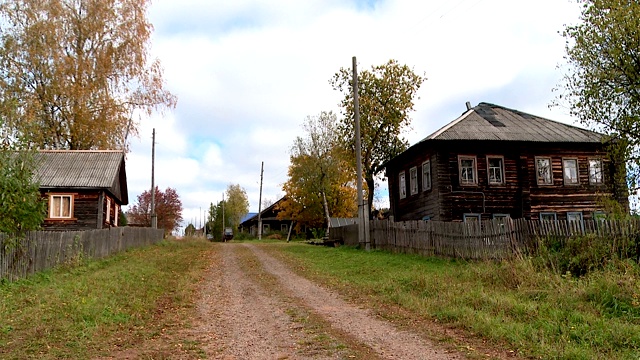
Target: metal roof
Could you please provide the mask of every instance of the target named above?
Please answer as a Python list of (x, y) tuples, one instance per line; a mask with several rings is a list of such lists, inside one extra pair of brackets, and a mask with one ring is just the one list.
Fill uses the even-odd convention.
[(126, 176), (123, 151), (109, 150), (41, 150), (36, 155), (37, 166), (36, 173), (36, 178), (42, 188), (48, 189), (53, 188), (106, 189), (122, 200), (124, 204), (128, 203)]
[(432, 140), (487, 140), (541, 142), (567, 142), (598, 143), (602, 141), (602, 134), (519, 111), (488, 103), (481, 103), (464, 113), (458, 118), (451, 122), (421, 141)]

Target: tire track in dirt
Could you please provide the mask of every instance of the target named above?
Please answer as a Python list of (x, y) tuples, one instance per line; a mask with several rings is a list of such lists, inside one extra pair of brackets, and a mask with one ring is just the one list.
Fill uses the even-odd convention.
[(241, 244), (253, 252), (261, 262), (266, 272), (277, 278), (290, 295), (300, 299), (310, 310), (320, 316), (334, 327), (363, 343), (367, 347), (372, 348), (381, 359), (428, 359), (441, 360), (464, 359), (463, 355), (439, 348), (429, 341), (409, 332), (399, 330), (389, 323), (375, 317), (371, 312), (352, 305), (341, 299), (333, 293), (296, 274), (281, 262), (269, 255), (254, 244)]

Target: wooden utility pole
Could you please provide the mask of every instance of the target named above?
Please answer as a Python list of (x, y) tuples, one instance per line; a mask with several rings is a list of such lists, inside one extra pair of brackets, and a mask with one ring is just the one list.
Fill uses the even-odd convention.
[(366, 251), (370, 251), (370, 245), (368, 227), (368, 207), (363, 199), (362, 161), (361, 156), (361, 146), (360, 123), (358, 87), (357, 62), (355, 56), (352, 57), (353, 79), (352, 81), (353, 85), (354, 111), (355, 142), (356, 160), (357, 175), (358, 217), (359, 241), (360, 245), (364, 245)]
[(222, 195), (222, 238), (224, 242), (226, 242), (225, 233), (225, 209), (224, 211), (225, 206), (224, 193)]
[(155, 229), (157, 226), (157, 215), (155, 212), (155, 190), (154, 175), (155, 153), (155, 128), (153, 128), (152, 135), (152, 160), (151, 183), (151, 227)]
[(258, 220), (258, 239), (261, 240), (262, 233), (262, 229), (261, 208), (262, 189), (263, 181), (263, 176), (264, 162), (262, 162), (261, 165), (261, 173), (259, 197)]

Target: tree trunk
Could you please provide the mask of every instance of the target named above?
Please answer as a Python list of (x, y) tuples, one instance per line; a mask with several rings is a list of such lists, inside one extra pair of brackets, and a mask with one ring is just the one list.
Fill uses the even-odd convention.
[(327, 222), (327, 228), (325, 236), (328, 238), (329, 234), (330, 224), (330, 217), (328, 208), (328, 204), (326, 198), (325, 192), (323, 191), (322, 190), (323, 204), (323, 205)]
[(374, 196), (375, 188), (374, 178), (371, 176), (367, 175), (365, 180), (367, 185), (368, 191), (367, 197), (368, 203), (368, 216), (369, 220), (371, 219), (372, 209), (372, 204)]

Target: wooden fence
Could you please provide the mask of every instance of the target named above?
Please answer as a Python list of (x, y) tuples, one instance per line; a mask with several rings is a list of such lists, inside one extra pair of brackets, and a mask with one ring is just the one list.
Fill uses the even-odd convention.
[(163, 239), (164, 230), (160, 229), (129, 227), (117, 227), (108, 229), (84, 231), (60, 232), (36, 231), (27, 233), (26, 238), (21, 240), (15, 245), (10, 245), (7, 235), (0, 235), (0, 279), (6, 279), (10, 281), (26, 277), (30, 274), (41, 271), (85, 257), (94, 258), (102, 258), (127, 249), (157, 243)]
[[(614, 248), (622, 240), (640, 234), (640, 219), (620, 220), (591, 220), (579, 222), (557, 221), (542, 221), (517, 219), (504, 222), (496, 220), (466, 223), (458, 222), (418, 221), (396, 222), (384, 220), (375, 220), (370, 222), (370, 242), (372, 248), (405, 253), (414, 253), (430, 256), (439, 256), (469, 259), (501, 259), (508, 258), (521, 254), (529, 254), (535, 252), (542, 239), (553, 237), (554, 241), (562, 243), (573, 237), (589, 235), (608, 239)], [(343, 242), (348, 245), (358, 245), (358, 224), (330, 229), (330, 240)]]

